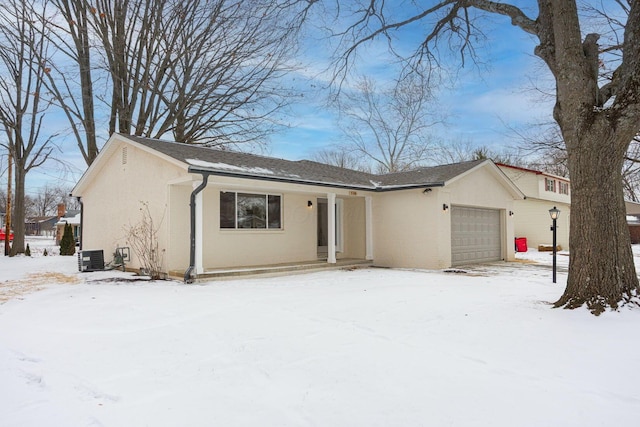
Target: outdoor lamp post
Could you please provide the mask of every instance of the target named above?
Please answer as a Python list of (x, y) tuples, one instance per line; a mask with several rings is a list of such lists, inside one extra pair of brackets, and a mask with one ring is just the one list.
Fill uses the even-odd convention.
[(548, 211), (552, 220), (552, 225), (551, 230), (553, 233), (553, 283), (556, 283), (556, 265), (557, 243), (556, 237), (557, 235), (557, 219), (561, 211), (554, 206), (553, 208)]

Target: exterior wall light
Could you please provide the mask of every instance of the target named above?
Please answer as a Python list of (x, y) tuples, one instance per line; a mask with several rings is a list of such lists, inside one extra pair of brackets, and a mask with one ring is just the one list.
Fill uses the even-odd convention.
[(442, 207), (443, 211), (447, 211), (449, 208), (449, 207), (445, 202)]
[(313, 205), (312, 200), (311, 202), (310, 199), (307, 203), (307, 205), (310, 209)]

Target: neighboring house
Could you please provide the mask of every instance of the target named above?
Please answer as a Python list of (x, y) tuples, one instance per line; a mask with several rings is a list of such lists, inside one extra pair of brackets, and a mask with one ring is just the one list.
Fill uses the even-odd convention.
[[(128, 246), (125, 229), (141, 220), (141, 202), (148, 205), (158, 232), (159, 247), (164, 250), (165, 270), (173, 276), (183, 275), (187, 279), (205, 275), (212, 270), (324, 260), (329, 264), (341, 259), (366, 260), (377, 266), (388, 267), (439, 269), (476, 262), (514, 259), (513, 217), (509, 214), (524, 195), (491, 160), (483, 160), (419, 169), (411, 172), (374, 175), (304, 160), (292, 161), (118, 134), (114, 134), (74, 188), (73, 195), (81, 198), (83, 206), (83, 250), (103, 250), (106, 258), (118, 247)], [(140, 266), (134, 255), (130, 267)]]
[(64, 228), (67, 223), (72, 226), (73, 234), (75, 241), (78, 243), (81, 235), (81, 212), (78, 210), (71, 210), (67, 211), (64, 204), (58, 204), (58, 216), (56, 217), (56, 221), (54, 225), (56, 232), (56, 244), (59, 245), (62, 239), (64, 232)]
[(43, 216), (41, 217), (31, 217), (26, 219), (25, 224), (25, 234), (31, 236), (44, 236), (51, 237), (55, 235), (56, 225), (55, 225), (58, 220), (58, 216)]
[(3, 229), (5, 225), (5, 212), (0, 212), (0, 229)]
[(569, 232), (571, 207), (570, 202), (570, 181), (565, 178), (529, 169), (502, 164), (497, 165), (504, 172), (525, 195), (526, 199), (516, 201), (514, 205), (514, 224), (516, 237), (526, 237), (528, 247), (536, 248), (540, 245), (552, 246), (553, 236), (551, 229), (552, 221), (548, 210), (557, 207), (560, 211), (557, 223), (557, 244), (564, 250), (569, 250)]
[(629, 227), (630, 235), (632, 244), (636, 244), (640, 243), (640, 203), (630, 201), (626, 201), (627, 222)]

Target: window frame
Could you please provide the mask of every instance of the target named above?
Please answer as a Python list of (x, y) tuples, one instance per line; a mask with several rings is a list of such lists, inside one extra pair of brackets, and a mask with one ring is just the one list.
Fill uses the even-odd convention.
[(553, 192), (556, 193), (556, 180), (554, 179), (545, 177), (545, 191), (549, 192)]
[[(226, 231), (248, 230), (249, 231), (284, 231), (283, 220), (283, 207), (284, 195), (280, 193), (252, 192), (251, 190), (244, 191), (226, 190), (220, 190), (219, 195), (219, 205), (218, 226), (219, 230)], [(239, 227), (239, 215), (238, 202), (240, 196), (244, 196), (264, 199), (264, 227)], [(229, 195), (233, 194), (233, 226), (223, 226), (223, 195)], [(279, 200), (279, 212), (278, 227), (269, 226), (273, 223), (273, 218), (270, 218), (270, 200), (277, 197)], [(227, 224), (229, 224), (228, 219), (227, 217)]]
[(568, 195), (570, 190), (569, 189), (570, 187), (569, 182), (562, 181), (558, 181), (559, 183), (559, 194)]

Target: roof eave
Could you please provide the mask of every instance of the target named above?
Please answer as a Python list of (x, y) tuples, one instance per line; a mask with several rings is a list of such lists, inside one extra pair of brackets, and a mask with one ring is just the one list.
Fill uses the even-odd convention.
[(291, 178), (291, 177), (274, 176), (226, 171), (212, 169), (194, 166), (188, 166), (188, 173), (205, 174), (234, 178), (247, 179), (294, 184), (308, 185), (329, 188), (336, 188), (354, 190), (380, 192), (386, 192), (422, 188), (441, 187), (445, 185), (445, 182), (423, 183), (392, 186), (372, 186), (353, 184), (325, 182), (321, 181)]

